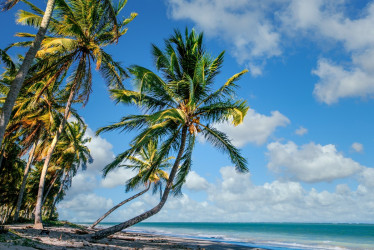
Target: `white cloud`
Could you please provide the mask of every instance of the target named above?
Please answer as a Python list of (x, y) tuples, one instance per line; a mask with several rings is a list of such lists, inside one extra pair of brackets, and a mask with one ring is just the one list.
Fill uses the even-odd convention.
[(364, 149), (364, 147), (361, 143), (355, 142), (351, 145), (351, 149), (355, 151), (355, 152), (362, 153)]
[[(168, 0), (171, 17), (175, 19), (188, 19), (192, 21), (210, 37), (215, 37), (226, 42), (239, 63), (244, 64), (249, 68), (252, 75), (257, 76), (261, 75), (267, 59), (281, 55), (285, 46), (294, 46), (294, 41), (306, 38), (319, 44), (325, 52), (329, 49), (339, 47), (341, 55), (352, 57), (349, 62), (332, 61), (325, 58), (321, 58), (312, 73), (318, 76), (320, 80), (315, 84), (314, 94), (318, 100), (327, 104), (337, 103), (341, 98), (358, 97), (374, 97), (374, 30), (371, 26), (374, 22), (374, 3), (370, 2), (361, 10), (353, 10), (347, 8), (347, 1), (341, 0), (337, 1), (321, 0), (270, 0), (256, 1), (234, 0)], [(349, 16), (353, 11), (357, 17), (353, 18)]]
[(216, 125), (217, 129), (221, 130), (227, 134), (231, 138), (234, 145), (241, 147), (248, 143), (253, 143), (257, 145), (261, 145), (264, 144), (276, 129), (276, 128), (281, 126), (283, 127), (290, 123), (289, 119), (278, 111), (272, 111), (270, 116), (263, 115), (255, 112), (253, 109), (249, 109), (247, 114), (244, 119), (243, 123), (235, 127), (231, 123), (218, 124)]
[(64, 199), (65, 200), (57, 205), (57, 206), (60, 219), (64, 220), (65, 219), (72, 221), (79, 222), (87, 222), (94, 221), (99, 218), (99, 216), (103, 214), (108, 210), (114, 206), (112, 200), (104, 197), (98, 196), (92, 192), (88, 194), (81, 194), (77, 195), (72, 199), (68, 200)]
[(115, 156), (112, 150), (113, 146), (105, 139), (100, 136), (95, 136), (95, 133), (89, 128), (87, 128), (87, 134), (90, 138), (91, 136), (91, 141), (87, 145), (90, 150), (92, 156), (94, 160), (93, 163), (88, 165), (87, 171), (92, 172), (99, 172), (109, 163), (113, 161)]
[(85, 171), (80, 170), (75, 177), (73, 177), (71, 188), (67, 190), (64, 200), (59, 203), (57, 207), (61, 219), (68, 219), (74, 221), (91, 221), (96, 219), (113, 205), (111, 200), (97, 196), (92, 192), (101, 185), (97, 178), (102, 176), (101, 170), (114, 159), (114, 154), (112, 151), (112, 146), (110, 143), (100, 136), (96, 137), (91, 129), (87, 127), (87, 136), (92, 137), (91, 141), (87, 145), (94, 160), (90, 165), (89, 163)]
[(282, 144), (278, 142), (274, 142), (267, 145), (269, 159), (268, 168), (274, 172), (284, 174), (286, 178), (290, 178), (294, 180), (298, 180), (306, 182), (326, 182), (351, 176), (363, 169), (363, 166), (349, 158), (344, 157), (341, 153), (337, 152), (336, 147), (330, 144), (323, 146), (319, 144), (310, 143), (300, 147), (293, 142)]
[[(280, 46), (280, 35), (276, 30), (275, 26), (270, 19), (278, 8), (284, 1), (248, 1), (238, 0), (234, 1), (220, 0), (213, 1), (199, 0), (169, 0), (170, 12), (172, 18), (177, 19), (189, 19), (195, 22), (208, 36), (217, 37), (226, 41), (230, 46), (234, 55), (240, 63), (248, 62), (252, 63), (256, 60), (280, 55), (282, 52)], [(255, 75), (262, 74), (257, 66), (251, 73)]]
[[(364, 168), (359, 177), (360, 183), (357, 187), (352, 189), (346, 184), (337, 185), (334, 192), (324, 190), (318, 191), (314, 188), (307, 190), (299, 182), (278, 180), (258, 185), (253, 184), (250, 173), (243, 174), (237, 173), (233, 167), (222, 167), (220, 171), (221, 177), (214, 183), (208, 183), (206, 191), (209, 199), (205, 201), (197, 201), (186, 194), (175, 197), (170, 196), (162, 210), (156, 215), (146, 221), (184, 221), (188, 222), (195, 221), (216, 221), (219, 217), (221, 221), (272, 222), (276, 221), (299, 222), (364, 222), (373, 223), (374, 213), (374, 195), (373, 188), (374, 168)], [(93, 221), (114, 205), (112, 201), (93, 194), (80, 194), (74, 200), (59, 204), (59, 210), (61, 218), (73, 221)], [(155, 206), (159, 201), (159, 196), (148, 193), (118, 209), (109, 216), (105, 221), (122, 222), (148, 210)]]
[(359, 175), (359, 179), (361, 182), (365, 187), (374, 188), (374, 169), (372, 168), (365, 168)]
[(187, 176), (186, 179), (186, 183), (185, 181), (184, 187), (188, 188), (188, 189), (196, 191), (203, 190), (207, 189), (209, 185), (207, 181), (202, 177), (199, 175), (194, 171), (190, 171)]
[(374, 20), (374, 3), (368, 4), (359, 16), (359, 18), (353, 19), (349, 18), (345, 13), (345, 1), (336, 1), (320, 0), (316, 1), (300, 0), (292, 0), (287, 10), (282, 16), (283, 24), (295, 33), (303, 32), (310, 35), (314, 40), (339, 44), (343, 44), (344, 48), (341, 53), (351, 55), (351, 62), (347, 63), (332, 62), (324, 58), (320, 59), (317, 68), (312, 72), (320, 78), (319, 82), (315, 85), (314, 94), (319, 101), (329, 104), (338, 102), (340, 98), (355, 97), (361, 97), (372, 96), (374, 93), (374, 87), (373, 72), (374, 60), (372, 56), (374, 53), (374, 32), (372, 28), (372, 24)]
[(319, 77), (320, 81), (316, 84), (313, 92), (318, 100), (327, 104), (332, 104), (338, 102), (340, 98), (353, 97), (366, 97), (374, 94), (374, 79), (373, 81), (374, 73), (366, 71), (356, 65), (351, 69), (344, 69), (343, 66), (336, 65), (322, 58), (318, 63), (317, 69), (312, 72)]
[(300, 136), (304, 135), (304, 134), (308, 133), (308, 129), (305, 128), (301, 126), (299, 128), (295, 130), (295, 134), (299, 135)]
[(119, 186), (124, 186), (128, 180), (136, 175), (136, 172), (131, 170), (132, 169), (121, 168), (121, 167), (109, 172), (109, 174), (101, 181), (101, 185), (106, 188), (111, 188)]
[[(331, 222), (372, 222), (374, 213), (373, 209), (374, 205), (371, 201), (374, 197), (373, 193), (368, 192), (368, 187), (363, 185), (359, 185), (356, 190), (352, 190), (345, 184), (340, 184), (336, 186), (336, 192), (318, 191), (313, 188), (307, 191), (299, 182), (287, 181), (288, 182), (275, 181), (261, 185), (254, 185), (251, 180), (249, 174), (242, 175), (236, 172), (233, 167), (225, 167), (220, 170), (222, 178), (216, 185), (211, 185), (209, 191), (209, 198), (216, 210), (223, 214), (230, 214), (226, 221), (289, 221), (302, 222), (308, 221)], [(374, 173), (373, 168), (367, 168), (371, 174)]]

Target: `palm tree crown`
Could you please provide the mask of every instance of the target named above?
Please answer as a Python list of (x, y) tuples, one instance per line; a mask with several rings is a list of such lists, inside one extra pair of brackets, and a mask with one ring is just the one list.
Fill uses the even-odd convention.
[(209, 56), (202, 47), (202, 34), (196, 35), (194, 31), (190, 33), (186, 30), (185, 40), (180, 32), (176, 31), (174, 35), (165, 42), (166, 46), (165, 52), (153, 45), (153, 55), (157, 69), (162, 73), (163, 78), (150, 70), (137, 65), (131, 66), (129, 70), (134, 77), (135, 91), (120, 89), (112, 90), (112, 97), (118, 102), (126, 104), (134, 104), (143, 109), (145, 114), (126, 116), (119, 122), (100, 129), (98, 133), (115, 129), (130, 130), (137, 128), (142, 129), (139, 135), (133, 140), (131, 149), (119, 155), (107, 168), (117, 165), (130, 155), (138, 153), (144, 146), (156, 138), (163, 141), (159, 157), (170, 154), (170, 150), (179, 148), (181, 143), (183, 129), (188, 130), (186, 138), (187, 148), (182, 156), (183, 163), (180, 168), (176, 187), (183, 183), (191, 165), (192, 150), (194, 146), (196, 136), (199, 132), (214, 146), (227, 153), (238, 171), (247, 171), (246, 161), (240, 154), (239, 150), (233, 146), (228, 137), (222, 132), (214, 128), (211, 124), (230, 121), (235, 125), (241, 124), (248, 108), (245, 100), (235, 100), (236, 81), (248, 70), (244, 70), (228, 79), (221, 87), (213, 91), (214, 80), (222, 65), (224, 51), (216, 59)]

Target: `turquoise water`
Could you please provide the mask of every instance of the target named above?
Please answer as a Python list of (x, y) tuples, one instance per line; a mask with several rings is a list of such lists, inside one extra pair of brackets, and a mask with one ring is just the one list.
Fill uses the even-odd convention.
[[(235, 243), (247, 246), (258, 247), (265, 247), (269, 249), (370, 249), (374, 249), (374, 224), (322, 224), (300, 223), (141, 223), (132, 227), (127, 231), (150, 233), (179, 236), (187, 238), (196, 238)], [(116, 223), (103, 223), (98, 225), (108, 227)]]

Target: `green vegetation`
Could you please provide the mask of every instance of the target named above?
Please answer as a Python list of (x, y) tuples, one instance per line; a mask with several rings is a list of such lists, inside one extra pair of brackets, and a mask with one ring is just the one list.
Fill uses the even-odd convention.
[[(85, 169), (93, 160), (88, 146), (87, 126), (72, 105), (77, 104), (86, 104), (92, 91), (92, 64), (100, 72), (114, 100), (119, 103), (138, 107), (143, 113), (124, 116), (120, 122), (99, 129), (96, 134), (119, 129), (123, 131), (137, 130), (137, 134), (126, 151), (116, 156), (115, 160), (103, 169), (104, 176), (114, 169), (121, 167), (135, 169), (139, 172), (126, 183), (126, 192), (143, 185), (143, 191), (125, 200), (106, 213), (98, 222), (120, 206), (152, 189), (154, 193), (160, 193), (160, 203), (150, 210), (114, 227), (99, 231), (89, 237), (98, 239), (107, 236), (137, 223), (159, 212), (171, 193), (175, 195), (181, 194), (183, 184), (192, 166), (192, 156), (197, 135), (201, 134), (206, 140), (229, 157), (239, 172), (248, 172), (246, 160), (225, 134), (214, 127), (215, 123), (230, 122), (237, 126), (243, 121), (248, 109), (247, 102), (236, 98), (237, 82), (246, 70), (234, 75), (214, 90), (216, 78), (223, 63), (224, 52), (213, 58), (203, 47), (203, 35), (186, 29), (185, 36), (178, 31), (165, 42), (165, 48), (161, 49), (154, 45), (152, 52), (157, 73), (135, 64), (126, 70), (106, 51), (107, 46), (114, 45), (127, 32), (127, 25), (138, 15), (134, 12), (127, 19), (121, 20), (117, 17), (126, 4), (127, 0), (118, 0), (115, 5), (111, 0), (49, 0), (46, 12), (26, 0), (29, 10), (20, 10), (17, 17), (18, 23), (46, 30), (43, 34), (18, 33), (25, 41), (12, 44), (9, 48), (0, 50), (0, 59), (6, 67), (0, 78), (1, 109), (0, 124), (7, 127), (3, 134), (0, 129), (0, 139), (4, 135), (0, 150), (0, 220), (1, 224), (17, 221), (34, 221), (35, 228), (43, 228), (43, 217), (44, 225), (80, 227), (71, 223), (57, 221), (56, 204), (62, 200), (79, 168)], [(20, 56), (16, 64), (6, 52), (17, 47), (28, 47), (35, 50), (34, 56)], [(126, 89), (122, 81), (128, 77), (128, 71), (134, 80), (134, 90)], [(19, 1), (10, 0), (5, 2), (4, 9), (8, 9)], [(15, 94), (13, 87), (15, 81), (21, 82), (22, 88)], [(24, 79), (18, 79), (19, 72), (24, 72)], [(13, 104), (8, 101), (12, 95), (15, 99)], [(32, 246), (33, 242), (24, 241), (26, 245)], [(9, 109), (9, 124), (6, 117)], [(41, 42), (35, 47), (38, 38)], [(48, 22), (43, 21), (49, 15)]]

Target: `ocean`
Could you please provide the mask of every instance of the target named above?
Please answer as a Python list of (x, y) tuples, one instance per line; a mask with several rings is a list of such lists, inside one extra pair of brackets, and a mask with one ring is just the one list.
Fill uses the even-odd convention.
[[(304, 223), (182, 223), (178, 222), (170, 223), (156, 223), (139, 223), (125, 231), (148, 233), (189, 238), (204, 239), (231, 243), (253, 247), (260, 247), (277, 250), (298, 249), (374, 249), (374, 224), (326, 224)], [(118, 224), (116, 223), (102, 223), (98, 226), (106, 227)], [(80, 224), (88, 225), (85, 222)]]

